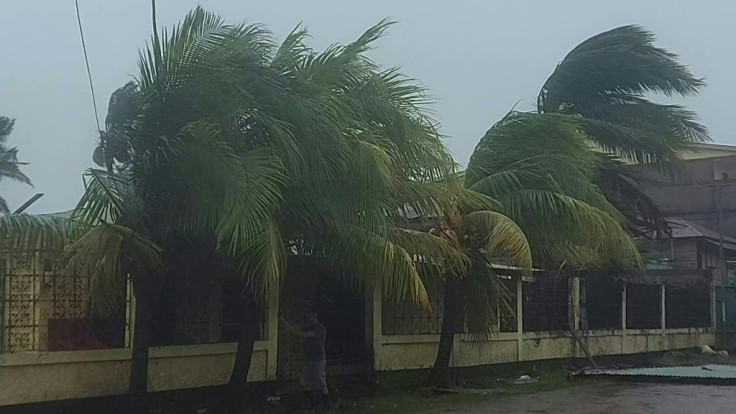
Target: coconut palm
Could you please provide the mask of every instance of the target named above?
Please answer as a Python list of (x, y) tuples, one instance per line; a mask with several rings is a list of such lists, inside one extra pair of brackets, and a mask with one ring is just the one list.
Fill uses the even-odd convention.
[[(7, 142), (8, 138), (13, 129), (15, 120), (0, 115), (0, 181), (9, 179), (15, 181), (26, 184), (31, 185), (31, 181), (26, 175), (21, 172), (20, 167), (23, 163), (18, 161), (17, 156), (17, 147), (8, 147)], [(0, 196), (0, 214), (10, 214), (9, 208), (5, 199)]]
[[(710, 140), (707, 129), (697, 122), (696, 114), (680, 105), (655, 103), (646, 97), (655, 94), (689, 96), (697, 94), (704, 85), (704, 81), (694, 76), (687, 67), (680, 63), (677, 55), (654, 45), (655, 35), (641, 26), (629, 25), (616, 28), (589, 38), (574, 48), (557, 66), (540, 91), (537, 101), (537, 113), (563, 113), (580, 117), (581, 127), (587, 137), (605, 154), (609, 154), (627, 162), (648, 163), (660, 163), (677, 159), (677, 152), (689, 144)], [(608, 197), (627, 215), (633, 227), (647, 227), (654, 230), (667, 231), (664, 215), (645, 194), (638, 189), (636, 177), (627, 165), (604, 156), (597, 181)]]
[[(698, 92), (704, 83), (678, 62), (676, 55), (653, 45), (654, 35), (639, 26), (623, 26), (590, 38), (572, 50), (558, 66), (541, 89), (535, 113), (512, 112), (489, 130), (476, 147), (469, 164), (465, 182), (468, 189), (493, 197), (503, 206), (502, 211), (520, 225), (530, 242), (537, 266), (554, 268), (563, 263), (570, 266), (592, 268), (609, 264), (620, 266), (637, 266), (640, 260), (634, 244), (622, 225), (632, 230), (643, 227), (664, 232), (668, 231), (664, 215), (637, 186), (637, 178), (623, 161), (660, 163), (676, 158), (677, 151), (690, 143), (708, 140), (707, 130), (697, 122), (695, 114), (680, 106), (658, 104), (646, 99), (645, 94), (656, 93), (687, 96)], [(481, 305), (465, 315), (472, 323), (478, 315), (495, 320), (496, 303), (503, 300), (501, 288), (490, 289), (497, 296), (472, 295), (476, 291), (471, 278), (465, 278), (448, 292), (461, 291), (450, 298), (444, 315), (454, 321), (443, 328), (443, 339), (452, 335), (463, 323), (463, 309), (453, 304), (462, 300), (453, 298), (467, 292), (461, 303), (476, 303)], [(434, 382), (445, 382), (452, 340), (445, 340), (450, 346), (441, 347), (432, 375)], [(497, 278), (486, 279), (497, 283)]]
[[(525, 268), (531, 267), (531, 261), (541, 267), (558, 266), (562, 261), (575, 268), (600, 266), (611, 263), (621, 267), (637, 266), (639, 258), (635, 245), (624, 227), (624, 219), (593, 182), (600, 160), (583, 139), (578, 119), (566, 115), (511, 112), (489, 130), (476, 146), (464, 177), (464, 184), (468, 190), (488, 196), (499, 203), (498, 212), (511, 219), (525, 234), (531, 249), (531, 257)], [(466, 327), (471, 334), (485, 336), (492, 334), (501, 310), (510, 308), (508, 292), (494, 273), (493, 263), (499, 263), (498, 256), (476, 248), (470, 250), (473, 261), (467, 272), (448, 279), (445, 285), (444, 318), (438, 355), (429, 380), (438, 385), (446, 385), (453, 336)], [(454, 220), (460, 230), (475, 212)], [(472, 248), (467, 242), (473, 238), (460, 237), (461, 244)]]

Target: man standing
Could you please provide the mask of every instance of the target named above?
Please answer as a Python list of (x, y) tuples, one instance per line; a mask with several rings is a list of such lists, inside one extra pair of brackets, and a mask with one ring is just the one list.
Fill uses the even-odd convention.
[(289, 323), (282, 316), (280, 319), (289, 332), (300, 337), (304, 338), (304, 363), (302, 373), (302, 385), (306, 387), (311, 393), (311, 405), (313, 409), (319, 405), (320, 401), (325, 409), (329, 409), (331, 405), (330, 403), (328, 389), (326, 379), (326, 354), (325, 349), (326, 331), (324, 325), (319, 322), (316, 309), (308, 308), (305, 315), (305, 323), (301, 329)]

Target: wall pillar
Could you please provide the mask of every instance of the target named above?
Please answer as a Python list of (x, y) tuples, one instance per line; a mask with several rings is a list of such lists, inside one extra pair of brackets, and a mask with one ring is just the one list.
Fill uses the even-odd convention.
[(516, 310), (517, 330), (516, 334), (517, 348), (517, 361), (521, 361), (524, 360), (523, 351), (523, 281), (521, 275), (515, 276), (516, 282)]
[(366, 319), (365, 323), (366, 335), (366, 345), (368, 362), (372, 370), (379, 370), (378, 362), (379, 360), (378, 355), (380, 351), (382, 340), (382, 290), (379, 282), (371, 289), (367, 289), (366, 298)]
[[(576, 335), (579, 331), (580, 323), (580, 279), (576, 276), (572, 276), (569, 280), (568, 285), (569, 289), (568, 294), (568, 321), (569, 329), (573, 331)], [(571, 356), (574, 358), (579, 356), (579, 346), (574, 338), (571, 338)]]
[(570, 278), (570, 282), (569, 301), (569, 324), (570, 328), (577, 332), (580, 328), (580, 280), (576, 275)]
[(666, 305), (665, 307), (666, 299), (666, 285), (660, 285), (660, 317), (661, 315), (660, 328), (664, 336), (666, 328)]
[(717, 327), (717, 320), (716, 295), (716, 287), (715, 278), (711, 274), (709, 286), (710, 292), (710, 313), (711, 328), (715, 330)]
[(267, 339), (267, 345), (266, 378), (269, 380), (275, 380), (277, 376), (278, 364), (278, 346), (279, 324), (278, 313), (279, 315), (279, 294), (277, 289), (274, 289), (274, 292), (270, 294), (265, 311)]
[(627, 326), (627, 285), (624, 281), (621, 294), (621, 317), (622, 339), (622, 353), (627, 354), (626, 344), (627, 344), (626, 338)]

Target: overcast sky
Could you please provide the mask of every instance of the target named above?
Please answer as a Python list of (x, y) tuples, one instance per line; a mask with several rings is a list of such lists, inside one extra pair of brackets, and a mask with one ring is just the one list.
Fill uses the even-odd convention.
[[(480, 135), (519, 101), (519, 109), (531, 109), (542, 83), (568, 51), (587, 37), (620, 25), (637, 23), (657, 33), (659, 45), (679, 54), (696, 75), (706, 77), (708, 85), (700, 96), (678, 101), (697, 111), (717, 142), (736, 144), (732, 126), (734, 114), (732, 99), (736, 94), (735, 31), (732, 21), (736, 7), (727, 1), (522, 1), (403, 1), (375, 0), (366, 3), (346, 0), (284, 1), (230, 0), (157, 0), (159, 26), (171, 26), (199, 3), (231, 22), (248, 21), (266, 24), (279, 42), (300, 21), (309, 28), (314, 48), (321, 49), (334, 42), (347, 43), (384, 17), (399, 21), (370, 54), (380, 65), (402, 67), (404, 73), (421, 81), (436, 99), (435, 110), (448, 146), (460, 164), (465, 165)], [(0, 192), (13, 209), (37, 192), (46, 193), (29, 212), (54, 212), (72, 209), (82, 192), (81, 173), (89, 166), (97, 135), (75, 13), (73, 0), (4, 0), (0, 8), (0, 114), (16, 118), (16, 126), (9, 143), (19, 147), (19, 158), (30, 163), (24, 169), (36, 188), (1, 182)], [(136, 74), (138, 51), (151, 34), (150, 0), (79, 0), (96, 94), (102, 123), (110, 94)]]

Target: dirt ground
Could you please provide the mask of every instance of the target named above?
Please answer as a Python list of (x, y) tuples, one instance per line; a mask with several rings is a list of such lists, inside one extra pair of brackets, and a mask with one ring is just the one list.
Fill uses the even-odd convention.
[(513, 413), (553, 414), (572, 413), (616, 414), (621, 413), (665, 413), (669, 414), (686, 413), (696, 413), (700, 414), (736, 412), (736, 386), (619, 383), (597, 382), (569, 388), (532, 394), (489, 399), (488, 402), (480, 402), (450, 409), (424, 411), (425, 414), (452, 413), (478, 414), (485, 413), (504, 414)]

